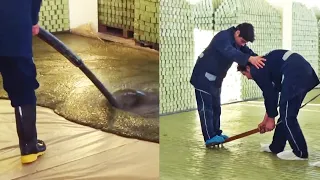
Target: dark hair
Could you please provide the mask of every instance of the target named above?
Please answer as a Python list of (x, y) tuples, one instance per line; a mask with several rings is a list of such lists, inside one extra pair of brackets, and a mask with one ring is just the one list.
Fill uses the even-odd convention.
[(240, 35), (238, 35), (244, 39), (249, 42), (253, 42), (255, 39), (254, 28), (252, 24), (248, 23), (244, 23), (240, 24), (235, 28), (240, 31)]
[(237, 71), (244, 72), (248, 71), (247, 70), (246, 68), (247, 66), (251, 66), (253, 65), (249, 62), (244, 66), (242, 65), (238, 65), (237, 67)]

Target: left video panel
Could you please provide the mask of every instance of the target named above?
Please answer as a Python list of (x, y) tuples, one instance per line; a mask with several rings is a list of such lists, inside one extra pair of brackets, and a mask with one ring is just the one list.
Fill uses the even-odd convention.
[(0, 9), (0, 20), (6, 26), (0, 29), (1, 80), (4, 86), (0, 88), (0, 115), (1, 129), (4, 135), (0, 137), (0, 179), (28, 178), (39, 179), (46, 177), (64, 178), (68, 177), (91, 179), (159, 179), (159, 34), (159, 2), (147, 0), (80, 0), (29, 0), (22, 3), (15, 0), (3, 3)]

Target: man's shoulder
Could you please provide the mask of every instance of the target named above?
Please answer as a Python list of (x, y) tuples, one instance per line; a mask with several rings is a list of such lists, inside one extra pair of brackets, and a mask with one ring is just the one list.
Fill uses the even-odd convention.
[(232, 28), (227, 28), (229, 29), (224, 29), (219, 31), (217, 34), (217, 35), (220, 34), (218, 35), (225, 34), (230, 34), (230, 33), (232, 30)]
[(219, 31), (213, 38), (214, 41), (220, 41), (218, 42), (223, 41), (231, 41), (231, 38), (230, 31), (226, 30), (221, 30), (223, 31)]

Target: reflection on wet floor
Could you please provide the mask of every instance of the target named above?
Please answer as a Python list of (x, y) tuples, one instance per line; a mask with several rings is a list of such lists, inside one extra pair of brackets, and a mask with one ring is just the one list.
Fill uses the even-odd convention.
[[(311, 167), (307, 164), (310, 162), (320, 161), (320, 138), (319, 129), (320, 123), (319, 119), (320, 115), (320, 97), (302, 109), (298, 117), (300, 125), (303, 131), (308, 144), (310, 157), (309, 161), (289, 161), (279, 160), (276, 156), (266, 153), (260, 152), (260, 143), (271, 143), (273, 133), (260, 134), (256, 134), (224, 144), (224, 148), (205, 149), (197, 112), (195, 111), (167, 116), (161, 117), (160, 122), (161, 129), (160, 134), (160, 169), (161, 179), (188, 180), (198, 179), (205, 180), (286, 180), (292, 179), (307, 180), (320, 179), (320, 169), (315, 167)], [(261, 121), (265, 113), (263, 102), (259, 101), (253, 101), (233, 104), (222, 106), (222, 118), (221, 123), (222, 129), (227, 135), (232, 136), (256, 128)], [(320, 89), (309, 93), (306, 98), (305, 102), (320, 93)], [(285, 149), (290, 149), (288, 142)]]
[[(40, 83), (40, 87), (37, 91), (39, 105), (48, 107), (66, 118), (81, 124), (87, 125), (120, 135), (149, 141), (158, 142), (159, 135), (159, 127), (158, 114), (159, 108), (157, 99), (146, 104), (137, 103), (134, 107), (133, 113), (116, 110), (110, 106), (106, 99), (87, 77), (78, 68), (74, 66), (54, 49), (36, 37), (34, 40), (34, 57), (38, 72), (38, 80)], [(125, 89), (141, 90), (154, 96), (158, 97), (159, 82), (159, 61), (158, 54), (126, 47), (110, 42), (103, 42), (100, 40), (82, 37), (70, 34), (60, 34), (56, 36), (71, 49), (76, 54), (81, 58), (88, 67), (111, 92), (121, 91)], [(8, 97), (2, 88), (0, 94), (1, 97)]]

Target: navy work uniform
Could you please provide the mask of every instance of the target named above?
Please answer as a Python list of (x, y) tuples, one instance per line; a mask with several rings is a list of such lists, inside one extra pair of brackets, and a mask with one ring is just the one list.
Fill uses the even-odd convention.
[(193, 70), (190, 82), (194, 87), (196, 96), (198, 111), (199, 113), (204, 141), (208, 144), (216, 135), (221, 136), (222, 131), (220, 129), (221, 101), (220, 99), (222, 82), (231, 66), (235, 62), (241, 65), (246, 65), (250, 56), (257, 56), (251, 49), (246, 46), (239, 47), (235, 42), (234, 35), (236, 30), (235, 26), (219, 32), (214, 37), (207, 48), (200, 54)]
[[(288, 140), (295, 155), (301, 158), (307, 158), (308, 154), (307, 145), (303, 134), (298, 123), (297, 118), (299, 111), (299, 109), (307, 93), (319, 84), (319, 80), (312, 66), (300, 55), (287, 50), (274, 50), (263, 57), (267, 60), (264, 68), (258, 69), (253, 66), (251, 66), (250, 70), (252, 78), (262, 90), (263, 94), (266, 111), (269, 117), (273, 118), (278, 115), (277, 106), (279, 101), (280, 109), (280, 117), (278, 122), (282, 122), (277, 125), (270, 148), (271, 151), (275, 153), (279, 153), (283, 151)], [(279, 92), (280, 94), (280, 103), (279, 100)]]
[(42, 151), (37, 144), (42, 143), (42, 140), (37, 140), (36, 120), (36, 99), (35, 90), (40, 86), (36, 78), (37, 74), (35, 65), (33, 61), (32, 42), (32, 27), (38, 23), (39, 17), (39, 13), (42, 1), (40, 0), (7, 0), (1, 2), (0, 11), (0, 20), (1, 24), (0, 33), (0, 70), (3, 81), (3, 87), (11, 101), (11, 105), (15, 108), (17, 130), (22, 158), (23, 160), (24, 155), (36, 154)]

